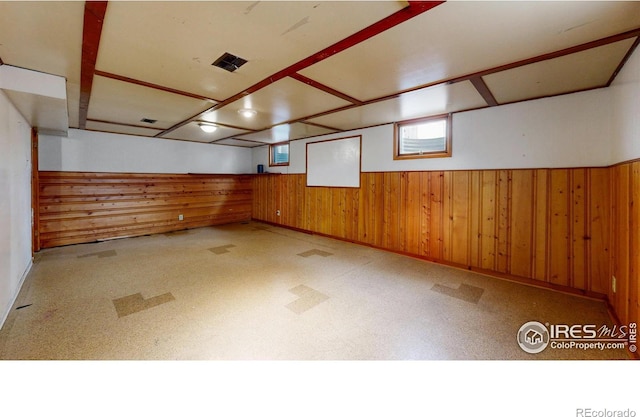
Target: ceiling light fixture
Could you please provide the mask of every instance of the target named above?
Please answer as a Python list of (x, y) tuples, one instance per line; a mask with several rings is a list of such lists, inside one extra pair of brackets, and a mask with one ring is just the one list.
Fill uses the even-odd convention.
[(238, 110), (238, 113), (242, 115), (242, 116), (246, 118), (250, 118), (254, 117), (257, 113), (257, 111), (253, 109), (248, 108), (245, 108)]
[(198, 125), (202, 131), (206, 132), (207, 133), (211, 133), (217, 130), (217, 126), (212, 124), (204, 123), (200, 122), (202, 123), (198, 123)]

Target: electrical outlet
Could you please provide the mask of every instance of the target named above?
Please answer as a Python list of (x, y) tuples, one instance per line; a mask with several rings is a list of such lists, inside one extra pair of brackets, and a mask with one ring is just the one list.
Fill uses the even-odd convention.
[(185, 220), (184, 219), (184, 218), (183, 214), (179, 214), (178, 216), (178, 220), (181, 221)]
[(615, 276), (612, 276), (612, 289), (613, 293), (616, 293), (617, 289), (616, 278)]
[(276, 210), (276, 215), (279, 216), (281, 215), (280, 210)]

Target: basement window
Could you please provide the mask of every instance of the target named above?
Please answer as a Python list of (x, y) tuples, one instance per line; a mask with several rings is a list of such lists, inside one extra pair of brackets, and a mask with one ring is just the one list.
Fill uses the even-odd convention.
[(445, 157), (451, 157), (451, 115), (442, 115), (395, 123), (394, 154), (394, 159), (403, 159)]
[(270, 162), (269, 166), (289, 166), (289, 142), (285, 143), (279, 143), (270, 145)]

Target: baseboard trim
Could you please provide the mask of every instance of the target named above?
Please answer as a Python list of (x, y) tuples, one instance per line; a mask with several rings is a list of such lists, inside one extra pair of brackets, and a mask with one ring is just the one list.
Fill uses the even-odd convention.
[(21, 291), (25, 281), (33, 266), (33, 259), (30, 259), (28, 264), (20, 279), (16, 290), (9, 305), (7, 310), (3, 314), (0, 320), (0, 329), (3, 328), (9, 315), (13, 308)]
[(439, 259), (422, 256), (406, 252), (398, 251), (383, 247), (317, 232), (311, 231), (269, 221), (253, 218), (252, 221), (258, 222), (307, 234), (315, 235), (355, 244), (405, 256), (424, 261), (446, 266), (460, 270), (464, 270), (491, 277), (534, 287), (590, 299), (607, 302), (607, 295), (595, 292), (547, 282), (512, 275), (495, 271), (455, 263)]

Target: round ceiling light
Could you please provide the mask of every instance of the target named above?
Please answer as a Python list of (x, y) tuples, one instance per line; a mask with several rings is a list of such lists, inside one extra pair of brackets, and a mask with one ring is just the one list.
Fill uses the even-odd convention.
[(244, 117), (246, 118), (250, 118), (254, 117), (257, 113), (257, 111), (253, 109), (248, 108), (244, 108), (239, 110), (238, 109), (238, 113)]
[(213, 125), (214, 124), (202, 123), (198, 123), (198, 125), (202, 131), (203, 131), (206, 133), (211, 133), (217, 130), (217, 126)]

